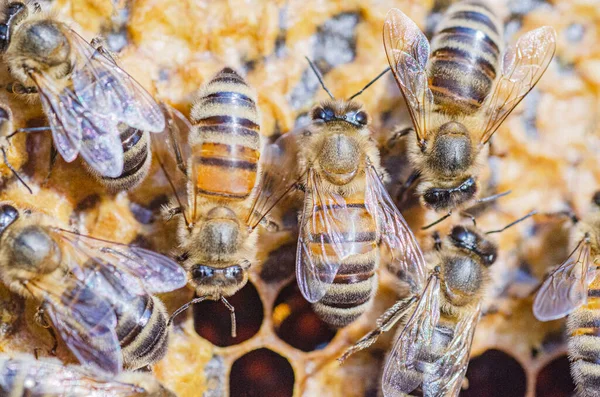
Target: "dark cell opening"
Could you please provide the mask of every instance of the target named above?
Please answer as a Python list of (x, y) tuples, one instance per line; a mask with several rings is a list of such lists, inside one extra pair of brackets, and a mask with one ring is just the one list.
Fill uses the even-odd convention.
[(498, 350), (493, 349), (487, 351), (480, 356), (471, 360), (466, 375), (468, 382), (468, 388), (460, 393), (460, 397), (521, 397), (526, 395), (527, 384), (526, 375), (519, 362), (510, 356)]
[(294, 380), (295, 378), (293, 369), (287, 359), (268, 349), (262, 348), (248, 353), (235, 361), (231, 369), (230, 378), (230, 397), (288, 397), (293, 396)]
[(276, 334), (284, 341), (293, 347), (306, 352), (322, 349), (332, 340), (336, 333), (336, 331), (332, 329), (316, 315), (312, 309), (311, 304), (304, 299), (298, 287), (296, 282), (293, 282), (283, 289), (276, 300), (273, 312), (273, 322)]
[(260, 328), (263, 318), (263, 306), (257, 291), (253, 284), (248, 281), (247, 285), (231, 297), (227, 298), (229, 302), (235, 309), (237, 328), (237, 335), (234, 339), (231, 335), (231, 325), (230, 312), (221, 301), (205, 301), (198, 304), (194, 305), (194, 326), (197, 333), (201, 336), (217, 346), (223, 347), (238, 344), (247, 340), (256, 334)]
[(264, 262), (260, 272), (260, 278), (269, 283), (279, 282), (289, 278), (294, 274), (296, 254), (296, 243), (295, 241), (291, 243), (285, 244), (270, 252), (268, 258)]
[(536, 396), (541, 397), (569, 397), (574, 395), (575, 385), (570, 375), (570, 364), (567, 356), (562, 356), (555, 359), (545, 366), (538, 374), (536, 382)]

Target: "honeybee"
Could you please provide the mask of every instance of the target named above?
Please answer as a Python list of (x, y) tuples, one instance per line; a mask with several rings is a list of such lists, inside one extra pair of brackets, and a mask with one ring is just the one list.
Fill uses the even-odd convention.
[[(123, 178), (123, 172), (130, 172), (132, 168), (124, 168), (124, 148), (127, 152), (125, 139), (130, 133), (132, 142), (134, 136), (143, 136), (143, 132), (162, 132), (165, 126), (165, 118), (160, 107), (145, 89), (117, 65), (108, 52), (101, 47), (94, 48), (74, 31), (64, 24), (41, 12), (39, 8), (22, 2), (7, 2), (4, 11), (4, 19), (0, 26), (0, 51), (15, 82), (8, 85), (8, 91), (19, 94), (38, 94), (51, 129), (55, 148), (67, 162), (72, 162), (79, 153), (94, 172), (106, 178)], [(125, 155), (125, 162), (132, 160)]]
[(172, 259), (141, 248), (115, 243), (86, 236), (57, 227), (51, 218), (41, 213), (18, 209), (10, 203), (4, 201), (0, 206), (0, 280), (14, 293), (39, 302), (43, 320), (49, 319), (53, 327), (78, 360), (84, 365), (106, 373), (117, 374), (124, 368), (137, 369), (151, 364), (165, 355), (168, 339), (168, 315), (162, 302), (150, 294), (171, 291), (186, 285), (186, 274)]
[(384, 396), (405, 396), (420, 389), (423, 396), (457, 396), (467, 369), (472, 339), (480, 316), (482, 299), (490, 280), (490, 268), (497, 259), (497, 246), (486, 236), (492, 233), (498, 233), (531, 216), (532, 212), (501, 229), (484, 233), (473, 227), (461, 225), (455, 225), (445, 239), (437, 238), (434, 251), (426, 259), (430, 270), (428, 280), (414, 289), (409, 297), (402, 299), (384, 313), (377, 321), (377, 328), (366, 335), (344, 353), (339, 360), (343, 361), (356, 352), (372, 345), (382, 333), (391, 330), (400, 320), (403, 324), (402, 330), (398, 330), (395, 342), (387, 357), (383, 372), (382, 389)]
[(13, 136), (17, 133), (25, 130), (26, 129), (14, 130), (13, 125), (13, 118), (11, 110), (8, 106), (0, 103), (0, 151), (2, 155), (2, 158), (5, 164), (11, 172), (24, 187), (32, 194), (32, 190), (17, 172), (8, 160), (8, 151), (11, 145), (10, 141)]
[(597, 396), (600, 376), (600, 366), (597, 360), (597, 348), (599, 323), (598, 298), (600, 291), (600, 279), (598, 275), (598, 262), (600, 251), (600, 191), (593, 195), (591, 211), (576, 224), (571, 234), (572, 251), (562, 264), (552, 271), (542, 284), (535, 297), (533, 311), (535, 317), (541, 321), (555, 320), (567, 316), (568, 352), (570, 357), (572, 377), (577, 385), (579, 396)]
[(517, 43), (506, 50), (500, 64), (502, 29), (501, 22), (486, 5), (479, 2), (461, 2), (451, 6), (434, 34), (431, 45), (413, 21), (397, 8), (388, 12), (383, 30), (383, 40), (388, 60), (398, 85), (406, 101), (416, 134), (409, 134), (409, 159), (420, 179), (417, 191), (423, 205), (436, 211), (449, 211), (448, 217), (453, 209), (472, 204), (479, 190), (477, 174), (488, 153), (487, 144), (495, 132), (511, 112), (535, 85), (543, 74), (552, 59), (555, 49), (555, 31), (547, 25), (522, 35)]
[(297, 281), (304, 297), (313, 304), (314, 311), (332, 327), (343, 327), (355, 320), (370, 307), (377, 285), (376, 271), (380, 262), (380, 243), (387, 247), (392, 259), (389, 265), (401, 271), (409, 281), (419, 285), (426, 275), (420, 270), (424, 267), (424, 261), (412, 232), (389, 196), (380, 178), (386, 174), (380, 165), (379, 152), (370, 132), (368, 115), (356, 101), (351, 100), (336, 100), (324, 85), (316, 68), (310, 64), (325, 90), (330, 94), (332, 100), (323, 102), (312, 108), (310, 125), (305, 129), (283, 135), (267, 153), (264, 184), (253, 213), (262, 214), (269, 212), (270, 197), (278, 197), (278, 191), (289, 192), (292, 186), (299, 186), (305, 192), (300, 218), (296, 266)]
[(175, 397), (174, 393), (164, 387), (151, 374), (140, 372), (123, 372), (115, 379), (104, 378), (98, 374), (92, 374), (84, 367), (73, 365), (65, 365), (55, 358), (38, 358), (25, 354), (19, 354), (12, 357), (5, 354), (0, 354), (0, 395), (8, 397), (34, 396), (38, 397), (53, 396), (57, 395), (69, 397), (143, 397)]
[[(263, 144), (260, 132), (260, 117), (256, 94), (240, 75), (230, 68), (225, 68), (200, 89), (191, 111), (193, 127), (181, 116), (177, 118), (168, 117), (170, 127), (170, 146), (158, 151), (169, 154), (165, 157), (157, 156), (175, 191), (175, 200), (164, 209), (168, 219), (175, 217), (179, 220), (178, 237), (181, 261), (198, 296), (175, 312), (172, 318), (188, 308), (192, 304), (208, 299), (219, 300), (230, 310), (232, 317), (232, 336), (236, 335), (235, 322), (235, 311), (226, 298), (234, 294), (246, 284), (248, 279), (248, 270), (256, 256), (256, 235), (253, 231), (256, 225), (249, 224), (249, 215), (260, 175), (259, 160)], [(164, 145), (165, 141), (156, 139), (156, 146)], [(182, 201), (183, 196), (187, 197), (187, 202)]]

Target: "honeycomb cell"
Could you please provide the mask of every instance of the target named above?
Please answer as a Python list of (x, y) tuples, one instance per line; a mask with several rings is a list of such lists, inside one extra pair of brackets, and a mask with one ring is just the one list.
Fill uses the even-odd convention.
[(302, 351), (307, 352), (322, 349), (332, 340), (336, 333), (336, 331), (332, 329), (316, 315), (312, 308), (310, 303), (306, 301), (300, 292), (296, 282), (293, 282), (282, 290), (275, 302), (273, 313), (273, 322), (276, 334), (283, 340), (290, 345)]
[(460, 396), (465, 397), (521, 397), (526, 395), (527, 383), (526, 375), (522, 367), (519, 362), (509, 355), (499, 350), (492, 349), (485, 352), (481, 355), (471, 360), (466, 375), (468, 382), (468, 388), (461, 391)]
[(568, 397), (574, 395), (575, 386), (570, 375), (570, 365), (568, 357), (565, 355), (555, 359), (542, 368), (540, 372), (538, 373), (536, 381), (536, 396), (541, 397)]
[(262, 348), (250, 352), (240, 358), (233, 363), (230, 375), (230, 397), (253, 396), (288, 397), (293, 396), (294, 382), (295, 378), (293, 369), (287, 359), (276, 353), (266, 348)]
[(205, 301), (194, 305), (194, 328), (199, 335), (217, 346), (223, 347), (238, 344), (249, 339), (257, 333), (262, 323), (263, 315), (263, 307), (257, 290), (250, 282), (234, 295), (226, 300), (235, 308), (237, 331), (237, 335), (234, 339), (231, 335), (231, 321), (230, 312), (221, 301)]

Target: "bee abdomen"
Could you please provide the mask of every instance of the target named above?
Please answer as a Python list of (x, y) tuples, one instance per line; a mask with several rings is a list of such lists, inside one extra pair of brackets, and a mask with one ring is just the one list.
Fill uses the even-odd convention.
[(131, 302), (126, 312), (122, 313), (119, 317), (116, 331), (122, 349), (124, 366), (130, 369), (137, 369), (145, 366), (150, 365), (159, 360), (165, 355), (168, 341), (168, 329), (167, 325), (168, 317), (166, 310), (162, 302), (158, 299), (149, 295), (139, 297), (136, 302)]
[(570, 314), (567, 323), (569, 337), (568, 344), (569, 355), (572, 362), (571, 367), (572, 376), (582, 396), (600, 396), (600, 316), (597, 307), (599, 301), (597, 295), (598, 290), (590, 287), (588, 291), (588, 300), (586, 304)]
[(112, 191), (119, 191), (132, 188), (138, 185), (147, 176), (151, 163), (151, 150), (149, 133), (128, 126), (120, 135), (123, 149), (124, 163), (123, 171), (121, 175), (115, 178), (98, 175), (97, 176), (102, 184)]
[(355, 255), (349, 258), (347, 263), (342, 263), (339, 268), (338, 272), (324, 297), (318, 302), (313, 305), (314, 310), (325, 322), (334, 327), (341, 328), (353, 322), (369, 308), (377, 285), (377, 277), (375, 271), (378, 257), (373, 251), (372, 253)]
[(256, 94), (236, 72), (226, 67), (202, 89), (192, 111), (192, 116), (195, 126), (195, 133), (189, 138), (193, 153), (193, 166), (198, 168), (196, 184), (197, 190), (200, 195), (242, 200), (248, 198), (256, 182), (261, 148), (259, 111), (256, 105)]
[(501, 47), (502, 26), (499, 19), (491, 11), (487, 6), (476, 2), (463, 2), (450, 7), (432, 39), (429, 71), (430, 87), (434, 96), (435, 103), (439, 109), (449, 113), (458, 113), (471, 114), (478, 110), (491, 90), (496, 74)]

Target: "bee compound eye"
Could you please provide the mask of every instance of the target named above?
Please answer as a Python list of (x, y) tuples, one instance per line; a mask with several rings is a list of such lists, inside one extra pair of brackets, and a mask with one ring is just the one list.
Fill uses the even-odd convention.
[(208, 266), (200, 265), (202, 266), (198, 266), (193, 270), (192, 275), (194, 279), (204, 279), (208, 278), (213, 277), (214, 273), (214, 269)]
[(355, 121), (360, 124), (362, 125), (366, 125), (368, 122), (368, 117), (365, 111), (359, 111), (355, 116)]
[(313, 119), (316, 120), (326, 120), (327, 116), (327, 115), (324, 109), (320, 107), (319, 107), (315, 109), (313, 113)]
[(5, 229), (17, 219), (19, 215), (17, 209), (10, 205), (4, 205), (0, 207), (0, 232), (4, 231)]
[(2, 23), (4, 24), (0, 24), (0, 52), (5, 52), (8, 47), (9, 43), (9, 38), (10, 32), (9, 28), (6, 24)]

